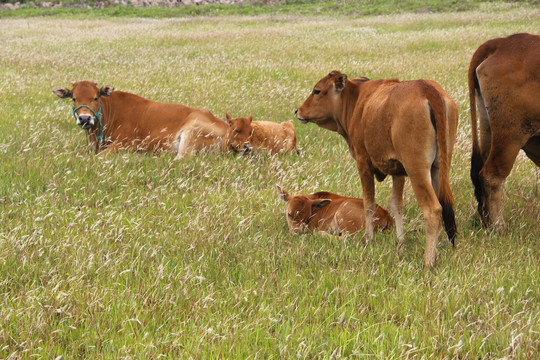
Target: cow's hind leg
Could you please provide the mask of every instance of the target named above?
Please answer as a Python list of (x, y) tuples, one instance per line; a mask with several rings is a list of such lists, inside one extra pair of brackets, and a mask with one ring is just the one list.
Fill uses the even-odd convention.
[(505, 180), (510, 173), (519, 151), (523, 144), (517, 141), (510, 142), (506, 139), (494, 137), (491, 151), (480, 173), (480, 178), (486, 191), (485, 200), (487, 211), (487, 217), (485, 225), (493, 224), (496, 230), (500, 232), (505, 232), (505, 223), (502, 214), (501, 204), (502, 202), (502, 190)]
[(183, 130), (179, 133), (178, 139), (177, 154), (176, 159), (179, 160), (192, 156), (196, 149), (192, 146), (196, 143), (197, 135), (194, 129), (190, 128)]
[(405, 181), (405, 176), (393, 176), (392, 179), (393, 183), (392, 194), (390, 204), (391, 211), (393, 216), (394, 216), (396, 229), (398, 247), (402, 247), (404, 243), (403, 218), (403, 192)]
[(442, 224), (442, 207), (436, 195), (431, 182), (430, 171), (420, 171), (414, 173), (408, 172), (413, 189), (420, 206), (422, 209), (425, 221), (426, 242), (424, 256), (424, 268), (426, 269), (431, 268), (435, 264), (437, 256), (437, 244)]
[(357, 165), (361, 180), (362, 186), (362, 192), (363, 196), (366, 225), (365, 231), (366, 235), (366, 243), (372, 241), (373, 237), (374, 228), (373, 223), (373, 218), (375, 211), (376, 206), (375, 197), (375, 186), (373, 174), (370, 170), (367, 164), (357, 160)]

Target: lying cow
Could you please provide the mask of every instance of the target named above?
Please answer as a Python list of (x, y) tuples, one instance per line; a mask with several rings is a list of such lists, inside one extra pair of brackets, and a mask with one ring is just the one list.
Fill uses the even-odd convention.
[(267, 151), (271, 154), (275, 154), (293, 151), (296, 147), (296, 136), (294, 127), (292, 122), (286, 122), (279, 124), (274, 122), (264, 121), (252, 121), (253, 117), (251, 115), (247, 118), (233, 118), (227, 113), (225, 113), (227, 123), (229, 124), (229, 133), (226, 141), (230, 149), (236, 152), (248, 152), (252, 149), (263, 149)]
[(409, 176), (412, 186), (425, 218), (426, 244), (424, 255), (424, 269), (433, 266), (437, 256), (437, 243), (442, 221), (450, 240), (454, 245), (456, 233), (452, 194), (450, 189), (449, 174), (452, 153), (457, 131), (458, 111), (455, 103), (435, 81), (423, 80), (401, 82), (397, 80), (376, 80), (352, 81), (338, 71), (333, 71), (318, 82), (304, 104), (296, 110), (296, 117), (303, 123), (313, 122), (319, 126), (339, 133), (346, 139), (351, 155), (356, 161), (362, 185), (366, 217), (366, 233), (369, 241), (373, 236), (373, 217), (376, 210), (374, 176), (380, 182), (388, 175), (392, 175), (393, 185), (391, 210), (395, 218), (398, 239), (400, 246), (404, 239), (402, 216), (403, 212), (403, 192), (405, 176)]
[(79, 126), (86, 131), (91, 142), (98, 154), (114, 153), (121, 149), (154, 151), (159, 150), (175, 150), (179, 159), (200, 150), (215, 147), (221, 147), (224, 138), (228, 130), (228, 125), (222, 120), (214, 116), (208, 111), (203, 111), (177, 104), (157, 103), (127, 92), (115, 91), (113, 87), (108, 85), (98, 88), (96, 83), (87, 81), (75, 82), (72, 89), (58, 88), (52, 91), (61, 98), (71, 98), (73, 102), (73, 114)]
[[(287, 208), (286, 213), (289, 230), (294, 233), (302, 233), (308, 231), (318, 230), (324, 232), (340, 235), (354, 233), (364, 229), (366, 223), (363, 200), (349, 197), (345, 197), (335, 194), (327, 192), (319, 192), (307, 195), (299, 195), (291, 196), (284, 190), (278, 186), (278, 191), (279, 197), (287, 203)], [(375, 211), (373, 218), (373, 227), (377, 230), (386, 230), (393, 226), (394, 222), (388, 211), (377, 205)]]
[[(501, 206), (502, 188), (506, 178), (510, 173), (520, 149), (538, 166), (540, 166), (540, 36), (525, 34), (519, 34), (504, 38), (491, 39), (480, 46), (472, 56), (468, 75), (473, 145), (471, 164), (471, 176), (483, 225), (487, 226), (493, 223), (497, 230), (503, 232), (505, 227)], [(480, 138), (478, 138), (476, 111), (479, 115)]]

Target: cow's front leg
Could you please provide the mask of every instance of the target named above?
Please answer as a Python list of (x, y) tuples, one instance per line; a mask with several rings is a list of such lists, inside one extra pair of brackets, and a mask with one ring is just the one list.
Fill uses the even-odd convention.
[(121, 148), (126, 148), (118, 141), (113, 141), (112, 143), (108, 145), (105, 149), (98, 151), (98, 156), (101, 156), (109, 154), (114, 154), (118, 153)]

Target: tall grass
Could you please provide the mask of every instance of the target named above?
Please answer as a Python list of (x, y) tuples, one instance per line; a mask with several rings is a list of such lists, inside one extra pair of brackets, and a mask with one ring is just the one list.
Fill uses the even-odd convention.
[[(480, 11), (445, 14), (409, 14), (356, 18), (281, 16), (174, 19), (3, 19), (0, 23), (0, 239), (0, 359), (69, 358), (381, 358), (534, 359), (540, 351), (538, 169), (521, 155), (506, 183), (504, 215), (508, 222), (508, 235), (499, 235), (479, 227), (469, 176), (470, 129), (465, 75), (472, 52), (485, 40), (518, 32), (540, 33), (538, 8), (503, 8), (490, 5)], [(50, 90), (80, 80), (93, 80), (158, 101), (180, 103), (209, 110), (221, 117), (223, 113), (279, 122), (293, 119), (293, 110), (306, 98), (316, 81), (334, 68), (353, 76), (408, 79), (427, 78), (439, 81), (461, 109), (459, 131), (451, 175), (459, 232), (456, 251), (441, 240), (438, 265), (433, 272), (422, 272), (423, 220), (410, 186), (405, 189), (406, 247), (398, 253), (393, 232), (380, 234), (365, 248), (360, 234), (343, 238), (289, 234), (284, 215), (284, 203), (276, 197), (276, 183), (291, 193), (325, 190), (352, 196), (361, 196), (360, 180), (343, 140), (333, 133), (295, 122), (301, 154), (237, 156), (220, 153), (202, 153), (188, 161), (176, 161), (171, 153), (127, 153), (99, 158), (89, 151), (83, 132), (75, 126), (68, 101), (58, 99)], [(377, 201), (387, 208), (391, 190), (389, 180), (377, 185)]]

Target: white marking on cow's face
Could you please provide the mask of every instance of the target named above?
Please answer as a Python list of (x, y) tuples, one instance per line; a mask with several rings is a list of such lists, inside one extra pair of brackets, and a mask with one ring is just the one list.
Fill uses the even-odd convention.
[(77, 118), (76, 124), (80, 127), (85, 130), (92, 128), (95, 124), (93, 116), (89, 115), (79, 115)]

